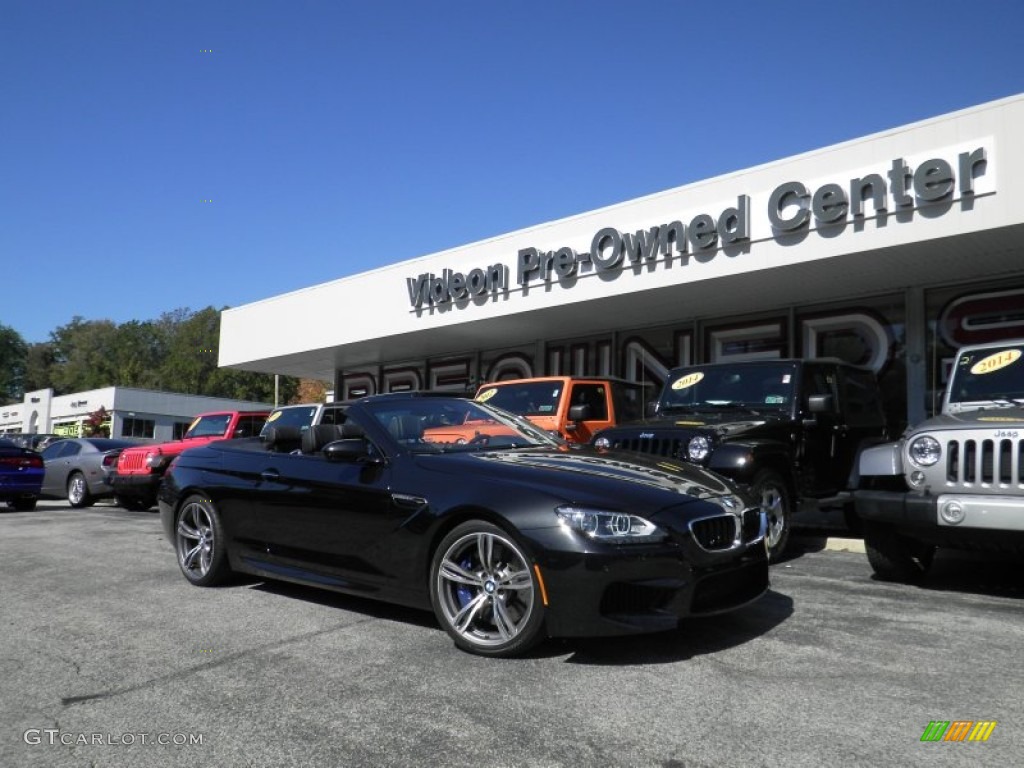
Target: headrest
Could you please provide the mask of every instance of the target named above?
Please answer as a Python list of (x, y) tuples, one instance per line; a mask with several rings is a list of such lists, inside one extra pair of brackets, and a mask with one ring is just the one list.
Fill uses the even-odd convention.
[(301, 444), (302, 438), (302, 433), (299, 427), (290, 425), (284, 425), (280, 426), (270, 426), (265, 429), (261, 435), (261, 440), (265, 446), (272, 450), (286, 452), (296, 449)]

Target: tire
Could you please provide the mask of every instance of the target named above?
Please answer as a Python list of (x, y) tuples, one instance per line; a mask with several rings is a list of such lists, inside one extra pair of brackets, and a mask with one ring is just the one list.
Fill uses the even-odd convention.
[(34, 510), (37, 504), (37, 498), (18, 498), (8, 502), (11, 508), (12, 508), (16, 511), (30, 511)]
[(227, 556), (223, 529), (216, 506), (209, 500), (198, 496), (189, 496), (179, 508), (175, 519), (174, 540), (179, 567), (186, 579), (195, 586), (211, 587), (225, 582), (232, 575)]
[(865, 523), (864, 528), (865, 550), (870, 564), (875, 574), (880, 580), (911, 584), (919, 583), (930, 569), (936, 549), (933, 545), (918, 542), (898, 534), (891, 527), (875, 523), (871, 524)]
[(776, 562), (781, 559), (787, 547), (791, 532), (793, 511), (790, 493), (784, 478), (778, 473), (772, 470), (761, 470), (755, 476), (750, 488), (751, 493), (768, 517), (767, 533), (769, 562)]
[(69, 477), (66, 488), (67, 492), (67, 499), (72, 508), (82, 508), (90, 506), (95, 502), (89, 491), (87, 482), (84, 476), (81, 472), (74, 472)]
[(437, 620), (461, 650), (488, 657), (509, 657), (524, 653), (544, 638), (544, 609), (540, 587), (525, 548), (503, 529), (484, 521), (474, 520), (459, 525), (444, 538), (435, 552), (430, 571), (430, 596)]

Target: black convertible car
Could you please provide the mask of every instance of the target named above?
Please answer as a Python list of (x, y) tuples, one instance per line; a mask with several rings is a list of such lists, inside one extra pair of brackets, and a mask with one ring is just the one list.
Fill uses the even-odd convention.
[(164, 529), (175, 548), (182, 573), (194, 585), (207, 586), (223, 581), (232, 571), (322, 587), (433, 611), (459, 648), (487, 656), (519, 655), (546, 636), (591, 636), (647, 632), (674, 628), (682, 616), (728, 611), (755, 600), (769, 588), (764, 515), (726, 479), (680, 462), (568, 445), (512, 414), (468, 399), (419, 393), (370, 396), (350, 404), (335, 424), (300, 429), (269, 424), (261, 438), (218, 442), (184, 452), (172, 464), (160, 489), (159, 506)]

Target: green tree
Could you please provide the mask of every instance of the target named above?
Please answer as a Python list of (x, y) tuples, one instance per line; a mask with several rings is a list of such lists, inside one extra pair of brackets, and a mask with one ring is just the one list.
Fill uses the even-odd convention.
[(24, 377), (28, 347), (19, 333), (10, 327), (0, 324), (0, 400), (8, 402), (22, 399), (24, 391)]
[(69, 324), (60, 327), (51, 334), (54, 356), (54, 362), (50, 369), (52, 386), (57, 394), (64, 394), (116, 385), (116, 371), (112, 356), (117, 344), (117, 326), (110, 320), (87, 321), (76, 315)]
[(45, 389), (52, 387), (52, 370), (55, 360), (52, 342), (42, 342), (28, 345), (24, 376), (24, 391), (28, 392)]

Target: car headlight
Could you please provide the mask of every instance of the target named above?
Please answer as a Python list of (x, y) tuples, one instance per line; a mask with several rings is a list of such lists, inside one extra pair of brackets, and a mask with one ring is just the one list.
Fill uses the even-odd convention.
[(605, 437), (598, 437), (594, 442), (594, 446), (599, 449), (607, 449), (611, 448), (611, 442), (609, 438)]
[(168, 458), (164, 455), (156, 453), (151, 453), (146, 456), (146, 466), (153, 469), (161, 468), (167, 459)]
[(711, 442), (707, 436), (699, 435), (690, 439), (687, 446), (687, 455), (690, 460), (694, 462), (701, 462), (709, 455), (711, 448)]
[(919, 466), (926, 467), (932, 466), (938, 462), (941, 456), (941, 445), (935, 438), (928, 436), (923, 436), (915, 439), (910, 443), (908, 450), (908, 454), (911, 461)]
[(579, 532), (593, 539), (608, 543), (641, 543), (659, 540), (665, 535), (660, 528), (643, 518), (632, 514), (572, 506), (559, 506), (555, 511), (561, 523), (572, 530)]

